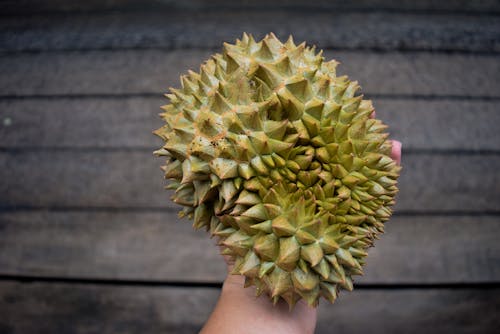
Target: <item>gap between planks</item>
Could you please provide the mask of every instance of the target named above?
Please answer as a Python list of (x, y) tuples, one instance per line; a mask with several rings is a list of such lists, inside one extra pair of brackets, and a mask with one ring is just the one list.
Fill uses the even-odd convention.
[[(101, 213), (178, 213), (182, 207), (177, 208), (169, 207), (122, 207), (100, 206), (34, 206), (16, 205), (14, 206), (0, 206), (0, 213), (23, 212), (39, 212), (70, 213), (74, 212)], [(392, 217), (480, 217), (495, 217), (500, 216), (500, 211), (490, 210), (475, 211), (459, 210), (433, 211), (398, 210), (392, 213)]]
[[(175, 287), (198, 288), (209, 288), (220, 289), (222, 286), (222, 282), (203, 282), (181, 281), (144, 280), (110, 279), (71, 277), (67, 277), (20, 275), (16, 275), (0, 274), (0, 282), (39, 283), (72, 284), (112, 286), (143, 287)], [(472, 289), (500, 289), (500, 282), (473, 282), (469, 283), (360, 283), (354, 284), (354, 288), (358, 290), (395, 290), (418, 289), (445, 289), (449, 290)]]
[[(47, 100), (70, 99), (122, 99), (145, 98), (163, 98), (166, 92), (145, 92), (141, 93), (128, 93), (106, 94), (27, 94), (11, 95), (13, 94), (0, 95), (0, 100)], [(384, 94), (366, 92), (362, 95), (368, 99), (402, 100), (444, 101), (450, 100), (453, 101), (472, 101), (485, 102), (489, 101), (496, 102), (500, 102), (500, 96), (476, 95), (478, 96), (456, 95), (441, 95), (419, 94)], [(167, 101), (165, 98), (165, 104)]]

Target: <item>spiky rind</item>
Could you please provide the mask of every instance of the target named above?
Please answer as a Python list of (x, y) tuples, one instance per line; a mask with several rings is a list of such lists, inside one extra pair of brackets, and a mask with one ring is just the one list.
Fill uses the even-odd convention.
[(340, 289), (352, 290), (352, 275), (361, 275), (367, 248), (371, 247), (378, 234), (383, 232), (384, 222), (390, 217), (400, 168), (390, 156), (391, 142), (387, 140), (386, 127), (378, 120), (369, 118), (373, 111), (372, 103), (356, 93), (358, 84), (336, 74), (337, 61), (326, 62), (320, 53), (304, 44), (296, 45), (291, 38), (284, 45), (271, 33), (258, 43), (251, 35), (244, 34), (234, 45), (226, 43), (222, 54), (216, 54), (202, 65), (198, 73), (193, 72), (181, 77), (182, 89), (172, 89), (167, 96), (170, 101), (161, 115), (166, 124), (154, 132), (166, 142), (155, 154), (166, 157), (165, 178), (172, 180), (168, 189), (174, 189), (173, 201), (186, 207), (179, 215), (194, 218), (195, 228), (205, 228), (220, 239), (226, 255), (234, 257), (236, 263), (233, 273), (244, 275), (248, 285), (255, 285), (258, 295), (265, 291), (275, 303), (281, 297), (292, 307), (300, 297), (315, 307), (321, 295), (333, 303)]

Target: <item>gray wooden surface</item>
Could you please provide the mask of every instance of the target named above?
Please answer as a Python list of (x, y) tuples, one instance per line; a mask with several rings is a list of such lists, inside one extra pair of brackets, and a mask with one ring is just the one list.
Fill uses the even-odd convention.
[[(64, 283), (8, 283), (0, 285), (1, 300), (0, 305), (3, 321), (0, 325), (0, 331), (7, 333), (15, 332), (26, 333), (176, 333), (185, 334), (196, 333), (201, 327), (215, 304), (218, 294), (218, 289), (196, 288), (148, 287), (68, 284)], [(494, 333), (500, 324), (498, 313), (500, 302), (498, 288), (468, 289), (427, 289), (394, 289), (390, 290), (358, 289), (351, 293), (343, 293), (334, 305), (320, 303), (317, 333), (407, 333), (411, 334), (430, 333)]]
[[(209, 50), (172, 50), (154, 49), (142, 50), (130, 49), (124, 50), (114, 49), (103, 51), (70, 51), (6, 53), (0, 55), (0, 69), (3, 79), (0, 83), (0, 90), (5, 97), (44, 97), (104, 95), (108, 96), (125, 95), (158, 95), (171, 86), (178, 86), (179, 75), (187, 72), (189, 68), (198, 69), (201, 62), (206, 60), (213, 51)], [(462, 98), (485, 99), (500, 98), (500, 65), (497, 54), (406, 52), (346, 51), (327, 50), (324, 55), (329, 59), (334, 58), (341, 62), (338, 68), (338, 74), (346, 74), (360, 82), (363, 93), (369, 97), (373, 96), (416, 98)]]
[(150, 153), (161, 144), (150, 132), (161, 125), (159, 106), (167, 102), (161, 94), (178, 83), (178, 75), (197, 66), (225, 42), (240, 36), (244, 30), (259, 36), (272, 30), (284, 39), (289, 33), (325, 49), (325, 56), (342, 61), (338, 71), (360, 81), (364, 95), (372, 99), (379, 117), (389, 124), (392, 136), (403, 142), (403, 170), (395, 215), (387, 225), (386, 232), (370, 251), (365, 276), (357, 279), (354, 293), (344, 293), (335, 305), (321, 304), (317, 333), (495, 333), (500, 325), (500, 137), (500, 2), (496, 0), (402, 1), (268, 1), (190, 0), (186, 1), (90, 0), (86, 2), (11, 0), (0, 2), (0, 237), (0, 333), (194, 333), (203, 325), (216, 301), (225, 269), (212, 240), (176, 217), (176, 210), (162, 184), (161, 161)]
[[(177, 220), (175, 213), (146, 211), (144, 212), (74, 212), (28, 211), (8, 212), (0, 214), (3, 228), (0, 238), (0, 268), (10, 275), (15, 275), (74, 278), (79, 277), (98, 279), (146, 280), (177, 282), (220, 282), (224, 275), (223, 265), (213, 241), (202, 233), (193, 233), (190, 222)], [(500, 233), (500, 224), (495, 216), (440, 216), (395, 216), (386, 226), (386, 232), (370, 253), (364, 276), (355, 280), (361, 284), (371, 284), (402, 283), (406, 284), (477, 283), (494, 283), (500, 281), (500, 266), (491, 265), (500, 261), (500, 244), (496, 242)], [(47, 253), (57, 255), (47, 257)]]
[[(43, 208), (121, 208), (154, 209), (161, 208), (176, 209), (177, 205), (169, 200), (171, 193), (163, 189), (164, 183), (158, 170), (162, 163), (161, 159), (154, 159), (151, 152), (143, 149), (135, 150), (124, 148), (110, 150), (92, 149), (79, 150), (71, 149), (45, 149), (41, 151), (34, 148), (30, 151), (22, 150), (11, 150), (7, 152), (0, 152), (0, 175), (4, 181), (0, 186), (1, 207), (6, 208), (26, 207)], [(399, 183), (400, 193), (395, 207), (397, 211), (422, 213), (456, 211), (473, 212), (498, 211), (500, 202), (493, 200), (500, 197), (500, 175), (497, 170), (500, 163), (500, 154), (466, 154), (442, 152), (409, 152), (403, 158), (404, 166)]]
[[(494, 17), (486, 17), (476, 14), (457, 14), (456, 21), (450, 22), (449, 16), (437, 12), (426, 16), (409, 12), (400, 14), (373, 12), (336, 12), (332, 10), (325, 12), (295, 11), (263, 11), (235, 9), (226, 9), (219, 11), (202, 11), (146, 13), (141, 15), (136, 13), (108, 13), (59, 18), (56, 24), (52, 23), (51, 18), (44, 15), (36, 16), (26, 20), (16, 17), (5, 21), (5, 27), (26, 27), (21, 34), (14, 36), (8, 34), (0, 44), (0, 49), (17, 50), (52, 50), (117, 48), (182, 47), (196, 48), (219, 47), (221, 40), (233, 40), (241, 36), (241, 31), (251, 31), (258, 37), (270, 31), (285, 36), (293, 32), (295, 40), (306, 40), (310, 43), (316, 43), (325, 48), (330, 47), (350, 49), (367, 49), (390, 50), (395, 48), (409, 50), (436, 49), (478, 51), (487, 52), (500, 49), (500, 40), (496, 34), (500, 24)], [(42, 28), (48, 28), (43, 40), (38, 39)], [(198, 24), (202, 19), (205, 24)]]

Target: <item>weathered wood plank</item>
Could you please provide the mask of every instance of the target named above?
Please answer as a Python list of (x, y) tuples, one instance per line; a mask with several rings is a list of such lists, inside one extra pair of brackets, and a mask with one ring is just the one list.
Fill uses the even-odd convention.
[(373, 101), (378, 117), (388, 124), (391, 136), (401, 141), (406, 149), (472, 150), (499, 150), (500, 136), (499, 131), (490, 126), (490, 122), (500, 124), (500, 110), (499, 103), (494, 101), (467, 101), (445, 100), (439, 101), (413, 100), (395, 100), (376, 98)]
[(196, 333), (207, 319), (217, 300), (218, 293), (216, 289), (147, 288), (46, 284), (40, 283), (24, 284), (0, 282), (0, 332), (8, 333), (119, 333)]
[(224, 278), (225, 270), (224, 262), (219, 254), (215, 239), (211, 240), (207, 234), (201, 231), (194, 231), (190, 222), (186, 220), (180, 221), (175, 213), (146, 212), (142, 213), (97, 212), (40, 212), (0, 213), (0, 274), (39, 275), (62, 277), (74, 277), (153, 280), (219, 282)]
[[(0, 207), (32, 206), (39, 207), (132, 207), (136, 208), (167, 207), (175, 207), (168, 198), (170, 194), (163, 190), (162, 173), (159, 168), (163, 160), (153, 157), (151, 152), (124, 150), (110, 152), (65, 150), (61, 151), (17, 151), (0, 153), (0, 179), (4, 180), (0, 185)], [(455, 210), (473, 212), (488, 210), (499, 210), (500, 186), (500, 175), (497, 170), (500, 165), (500, 155), (418, 154), (408, 154), (403, 156), (403, 171), (400, 180), (400, 193), (397, 199), (396, 209), (426, 212)]]
[[(214, 289), (203, 289), (144, 287), (123, 287), (37, 283), (25, 284), (4, 281), (0, 285), (0, 310), (2, 314), (0, 328), (5, 333), (116, 333), (195, 333), (202, 327), (216, 303), (218, 291)], [(496, 333), (500, 324), (498, 313), (500, 306), (500, 289), (420, 290), (364, 290), (342, 295), (334, 305), (320, 304), (317, 333), (423, 333)]]
[[(4, 148), (48, 147), (53, 148), (139, 148), (161, 146), (161, 140), (151, 134), (152, 130), (161, 126), (161, 121), (157, 114), (161, 111), (159, 107), (168, 101), (159, 96), (148, 98), (140, 97), (118, 98), (46, 99), (0, 100), (0, 121), (5, 120), (9, 124), (0, 131), (0, 146)], [(497, 126), (500, 122), (500, 110), (496, 101), (465, 101), (447, 100), (439, 101), (417, 100), (397, 100), (377, 98), (373, 101), (377, 111), (377, 115), (388, 124), (391, 135), (403, 142), (406, 149), (497, 150), (500, 139), (500, 133)]]
[[(201, 231), (193, 231), (189, 221), (180, 221), (174, 213), (143, 212), (56, 212), (33, 211), (29, 212), (5, 212), (0, 214), (0, 274), (56, 277), (167, 281), (221, 282), (225, 275), (225, 266), (215, 246), (215, 240), (210, 240), (207, 234)], [(381, 284), (402, 283), (449, 283), (500, 282), (500, 245), (496, 237), (500, 234), (500, 218), (492, 216), (428, 216), (424, 217), (396, 216), (386, 226), (386, 232), (370, 251), (364, 276), (356, 278), (357, 283)]]
[[(190, 68), (197, 68), (199, 64), (209, 56), (210, 51), (187, 50), (181, 51), (143, 50), (128, 50), (126, 51), (100, 51), (6, 55), (0, 56), (0, 90), (3, 95), (38, 95), (125, 94), (160, 93), (170, 86), (179, 86), (179, 73), (185, 73)], [(328, 59), (333, 57), (342, 62), (338, 73), (349, 75), (360, 82), (363, 87), (363, 92), (367, 94), (448, 96), (449, 95), (499, 97), (500, 87), (500, 61), (496, 55), (412, 53), (338, 52), (325, 52)]]
[(245, 31), (260, 36), (272, 31), (285, 38), (291, 33), (299, 41), (304, 40), (324, 48), (398, 50), (445, 50), (487, 52), (500, 52), (500, 23), (496, 17), (465, 14), (458, 15), (395, 13), (368, 11), (357, 13), (325, 9), (320, 11), (253, 11), (237, 9), (218, 11), (175, 11), (139, 13), (96, 13), (88, 15), (18, 17), (4, 18), (0, 23), (0, 51), (97, 49), (152, 48), (217, 48), (225, 41), (232, 41)]
[(160, 146), (162, 142), (160, 138), (152, 134), (153, 130), (161, 126), (162, 122), (158, 114), (163, 111), (159, 108), (168, 101), (159, 94), (158, 97), (145, 98), (141, 97), (118, 98), (46, 99), (0, 100), (0, 122), (7, 119), (9, 126), (3, 126), (0, 132), (0, 142), (2, 147), (35, 147), (110, 148), (139, 148)]
[(181, 1), (169, 0), (155, 1), (133, 0), (109, 0), (105, 1), (95, 0), (87, 0), (83, 2), (70, 2), (63, 0), (40, 1), (34, 0), (21, 0), (17, 1), (1, 1), (0, 10), (6, 14), (23, 14), (49, 11), (54, 12), (78, 12), (116, 10), (124, 11), (153, 10), (170, 10), (179, 8), (193, 10), (210, 10), (224, 8), (263, 9), (287, 8), (292, 9), (322, 9), (351, 10), (386, 10), (423, 11), (464, 12), (485, 12), (489, 13), (500, 11), (500, 4), (495, 0), (470, 1), (466, 0), (450, 0), (445, 3), (432, 0), (422, 0), (418, 1), (408, 0), (395, 1), (391, 0), (361, 0), (348, 2), (340, 0), (317, 0), (313, 2), (301, 0), (283, 0), (270, 2), (265, 0), (240, 1), (236, 3), (231, 0), (213, 0), (209, 1), (199, 0), (187, 0)]

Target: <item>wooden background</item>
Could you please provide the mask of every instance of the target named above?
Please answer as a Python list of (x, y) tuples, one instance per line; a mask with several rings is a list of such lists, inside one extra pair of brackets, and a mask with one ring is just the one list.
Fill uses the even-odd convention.
[(495, 333), (500, 325), (500, 0), (469, 1), (393, 0), (356, 1), (244, 1), (240, 6), (229, 0), (154, 1), (125, 0), (53, 1), (16, 0), (0, 2), (0, 333), (194, 333), (202, 327), (217, 299), (225, 268), (212, 242), (204, 233), (192, 231), (190, 223), (176, 219), (176, 209), (162, 187), (161, 160), (151, 154), (161, 144), (150, 132), (161, 125), (159, 106), (166, 102), (161, 95), (170, 86), (177, 86), (179, 74), (196, 66), (225, 41), (232, 41), (246, 31), (260, 37), (271, 30), (283, 39), (293, 32), (297, 41), (306, 40), (326, 50), (326, 57), (341, 60), (340, 71), (360, 81), (366, 96), (373, 99), (379, 117), (389, 124), (393, 137), (403, 141), (403, 172), (395, 217), (387, 224), (387, 232), (371, 251), (365, 276), (357, 281), (354, 293), (343, 293), (336, 305), (321, 304), (317, 333)]

